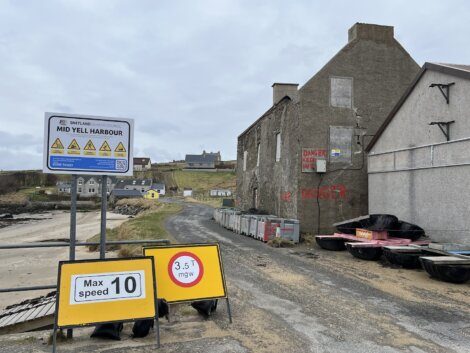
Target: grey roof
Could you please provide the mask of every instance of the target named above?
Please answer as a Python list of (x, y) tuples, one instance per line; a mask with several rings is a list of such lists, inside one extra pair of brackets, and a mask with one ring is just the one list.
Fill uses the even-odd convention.
[(116, 197), (142, 197), (142, 193), (138, 190), (133, 190), (119, 189), (115, 189), (112, 191), (112, 195)]
[[(81, 175), (79, 176), (78, 176), (77, 180), (81, 178), (82, 180), (83, 178), (85, 184), (86, 183), (91, 179), (94, 179), (97, 183), (101, 184), (101, 177), (97, 176)], [(108, 179), (110, 179), (112, 184), (116, 184), (117, 180), (118, 179), (114, 176), (108, 176)]]
[(150, 162), (150, 158), (144, 157), (134, 157), (133, 160), (133, 164), (136, 165), (146, 165)]
[(460, 70), (469, 71), (470, 73), (470, 65), (451, 64), (448, 63), (436, 63), (436, 65), (445, 66), (452, 68), (458, 69)]
[(154, 180), (150, 179), (120, 179), (116, 184), (115, 188), (119, 189), (123, 189), (127, 186), (151, 186)]
[(152, 185), (151, 188), (152, 189), (156, 190), (160, 190), (165, 188), (165, 184), (163, 183), (156, 183)]
[(204, 153), (206, 154), (196, 155), (191, 155), (187, 154), (185, 158), (186, 163), (215, 163), (218, 156), (218, 153)]
[(291, 102), (292, 100), (289, 96), (285, 95), (281, 100), (274, 104), (264, 113), (253, 123), (241, 133), (238, 137), (239, 138), (246, 134), (249, 131), (256, 125), (265, 117), (275, 110), (275, 108), (281, 105), (282, 104)]
[(412, 92), (426, 71), (429, 70), (443, 73), (449, 75), (461, 78), (470, 80), (470, 66), (468, 65), (447, 64), (426, 62), (418, 73), (414, 80), (406, 90), (391, 111), (370, 142), (367, 146), (365, 150), (366, 152), (370, 152), (373, 147), (396, 114)]

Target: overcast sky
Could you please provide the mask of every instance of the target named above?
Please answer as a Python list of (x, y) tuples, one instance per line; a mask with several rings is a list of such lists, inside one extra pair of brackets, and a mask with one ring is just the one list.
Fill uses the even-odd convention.
[(44, 0), (38, 1), (0, 0), (0, 170), (42, 168), (43, 119), (44, 111), (135, 118), (135, 156), (150, 156), (154, 162), (182, 159), (186, 153), (197, 153), (203, 150), (221, 151), (223, 159), (236, 159), (236, 136), (271, 106), (272, 99), (271, 83), (276, 82), (294, 82), (303, 84), (325, 64), (347, 41), (347, 30), (356, 22), (368, 22), (395, 26), (395, 36), (420, 65), (427, 61), (470, 64), (470, 1), (460, 1), (357, 1), (193, 0), (189, 1), (93, 0)]

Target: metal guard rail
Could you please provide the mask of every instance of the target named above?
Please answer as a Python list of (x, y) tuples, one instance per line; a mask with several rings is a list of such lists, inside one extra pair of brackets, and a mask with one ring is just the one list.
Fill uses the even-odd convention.
[[(65, 247), (70, 247), (70, 242), (46, 242), (44, 243), (36, 243), (14, 244), (0, 244), (0, 250), (9, 249), (21, 249), (32, 248)], [(159, 239), (157, 240), (148, 240), (110, 241), (105, 243), (106, 246), (111, 245), (117, 245), (140, 244), (168, 244), (171, 242), (166, 239)], [(46, 285), (44, 286), (18, 287), (8, 288), (0, 288), (0, 293), (16, 292), (29, 291), (42, 290), (55, 289), (58, 287), (55, 285)], [(80, 243), (75, 243), (75, 246), (99, 246), (101, 242), (82, 242)]]

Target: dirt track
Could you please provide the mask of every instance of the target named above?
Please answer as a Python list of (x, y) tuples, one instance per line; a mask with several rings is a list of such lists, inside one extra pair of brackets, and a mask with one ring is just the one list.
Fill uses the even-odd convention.
[[(356, 260), (346, 252), (335, 253), (303, 246), (290, 249), (274, 249), (258, 241), (225, 230), (211, 221), (211, 208), (189, 203), (184, 211), (167, 221), (167, 227), (180, 242), (220, 242), (234, 317), (234, 324), (228, 324), (226, 309), (223, 300), (219, 304), (218, 312), (209, 320), (201, 319), (188, 304), (173, 308), (171, 322), (162, 321), (162, 352), (264, 352), (268, 353), (305, 352), (470, 352), (470, 285), (455, 285), (432, 280), (422, 271), (392, 269), (379, 263)], [(121, 343), (88, 339), (91, 328), (78, 330), (73, 343), (61, 344), (61, 351), (121, 353), (128, 352), (155, 352), (154, 335), (138, 340), (130, 339), (132, 325), (127, 324), (123, 333)], [(26, 334), (0, 339), (0, 351), (47, 352), (50, 348), (34, 338), (45, 334)]]

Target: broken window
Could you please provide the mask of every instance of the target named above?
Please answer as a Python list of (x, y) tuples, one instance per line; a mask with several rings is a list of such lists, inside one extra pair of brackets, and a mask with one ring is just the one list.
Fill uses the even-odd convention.
[(330, 103), (332, 107), (347, 108), (352, 108), (352, 97), (353, 91), (352, 93), (353, 88), (352, 84), (353, 82), (352, 78), (344, 77), (330, 77)]
[(342, 163), (351, 164), (352, 160), (351, 147), (352, 149), (352, 140), (354, 131), (354, 127), (340, 126), (330, 126), (329, 131), (329, 157), (330, 163)]
[(281, 135), (282, 134), (278, 133), (276, 135), (276, 162), (280, 161), (281, 155)]

